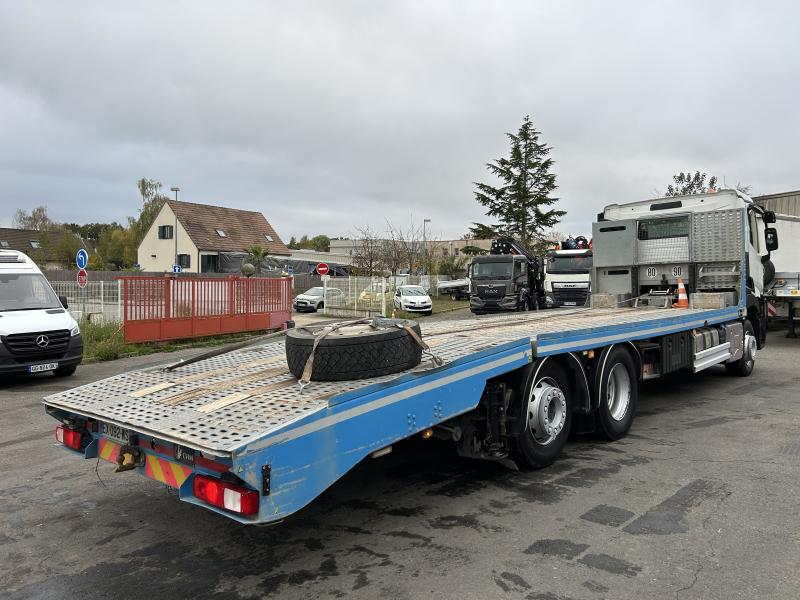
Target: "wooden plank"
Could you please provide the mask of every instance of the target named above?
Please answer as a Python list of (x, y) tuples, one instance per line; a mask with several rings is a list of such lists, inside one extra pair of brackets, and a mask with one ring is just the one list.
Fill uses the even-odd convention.
[(171, 406), (176, 406), (201, 397), (209, 393), (221, 391), (241, 385), (280, 375), (287, 374), (289, 371), (282, 367), (267, 369), (236, 378), (210, 384), (189, 390), (184, 391), (168, 397), (159, 400), (158, 403)]
[(248, 392), (236, 392), (222, 398), (203, 405), (197, 408), (198, 412), (210, 413), (250, 397), (252, 394)]
[(140, 398), (145, 396), (162, 390), (167, 389), (176, 385), (176, 383), (172, 382), (163, 382), (144, 388), (129, 393), (128, 396), (132, 398)]

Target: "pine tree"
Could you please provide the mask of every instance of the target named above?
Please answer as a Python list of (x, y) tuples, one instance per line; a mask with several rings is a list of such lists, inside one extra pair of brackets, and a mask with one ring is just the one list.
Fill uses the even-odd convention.
[(668, 185), (665, 197), (672, 197), (676, 196), (707, 193), (710, 189), (716, 189), (717, 177), (712, 175), (708, 181), (708, 186), (705, 185), (707, 174), (696, 171), (694, 175), (689, 172), (684, 173), (682, 172), (673, 176), (674, 185), (672, 184)]
[(549, 156), (551, 148), (538, 140), (540, 133), (535, 128), (527, 115), (517, 133), (506, 133), (511, 145), (509, 158), (500, 158), (486, 165), (487, 169), (502, 182), (499, 187), (476, 182), (475, 199), (487, 209), (487, 215), (496, 218), (500, 223), (492, 226), (475, 225), (481, 227), (490, 227), (502, 235), (514, 238), (526, 246), (540, 238), (543, 231), (556, 225), (565, 212), (551, 207), (559, 199), (549, 196), (557, 187), (555, 174), (550, 172), (554, 162)]

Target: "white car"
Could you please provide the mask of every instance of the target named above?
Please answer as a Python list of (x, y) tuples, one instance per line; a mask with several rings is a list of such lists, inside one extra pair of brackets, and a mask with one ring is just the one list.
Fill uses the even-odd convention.
[[(324, 307), (325, 303), (323, 287), (314, 287), (310, 289), (294, 298), (293, 303), (293, 307), (299, 312), (315, 312)], [(328, 288), (327, 291), (329, 306), (340, 306), (344, 304), (345, 297), (343, 292), (336, 288)]]
[(409, 312), (415, 312), (424, 313), (430, 315), (432, 312), (432, 301), (430, 297), (423, 287), (414, 285), (405, 285), (397, 288), (393, 301), (395, 308)]
[(22, 252), (3, 250), (0, 254), (0, 348), (0, 374), (18, 372), (23, 373), (52, 372), (58, 376), (68, 376), (75, 372), (83, 357), (83, 342), (78, 324), (67, 311), (66, 297), (59, 297), (34, 262)]

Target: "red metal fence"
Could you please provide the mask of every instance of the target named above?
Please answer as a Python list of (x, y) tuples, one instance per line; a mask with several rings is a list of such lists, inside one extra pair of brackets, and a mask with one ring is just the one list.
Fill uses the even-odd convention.
[(126, 343), (166, 340), (278, 328), (291, 318), (291, 278), (178, 278), (168, 275), (161, 277), (121, 276), (123, 290), (124, 338)]

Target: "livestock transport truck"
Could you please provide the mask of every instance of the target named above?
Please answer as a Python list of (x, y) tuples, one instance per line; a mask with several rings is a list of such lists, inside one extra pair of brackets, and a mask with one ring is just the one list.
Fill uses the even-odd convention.
[[(126, 373), (44, 398), (45, 410), (58, 421), (55, 438), (78, 457), (106, 460), (177, 489), (180, 501), (200, 506), (247, 524), (276, 522), (300, 510), (365, 458), (382, 456), (401, 440), (415, 436), (452, 439), (462, 456), (497, 461), (523, 468), (543, 468), (555, 461), (570, 433), (594, 431), (612, 440), (623, 437), (633, 425), (640, 381), (678, 370), (697, 371), (722, 364), (732, 376), (749, 376), (755, 364), (757, 346), (763, 344), (763, 273), (778, 240), (767, 213), (739, 192), (728, 191), (607, 206), (594, 226), (594, 307), (510, 314), (424, 325), (375, 319), (344, 326), (288, 330), (285, 343), (263, 343), (168, 369), (152, 368)], [(678, 276), (688, 290), (692, 308), (672, 308)]]

